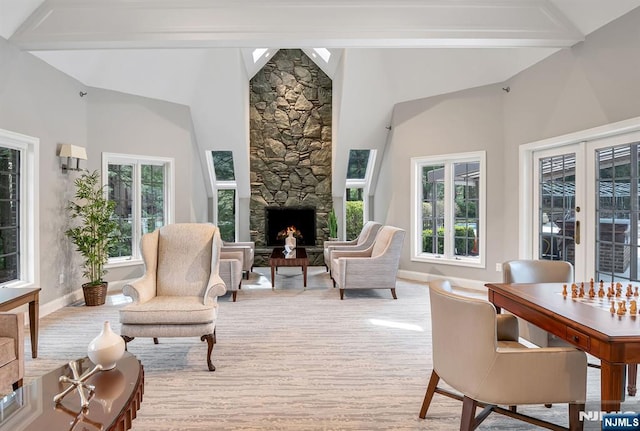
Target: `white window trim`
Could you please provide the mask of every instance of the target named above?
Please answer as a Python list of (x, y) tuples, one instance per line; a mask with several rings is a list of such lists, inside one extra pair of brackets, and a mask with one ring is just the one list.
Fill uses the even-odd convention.
[[(224, 180), (218, 181), (216, 178), (214, 165), (213, 161), (212, 152), (217, 150), (207, 150), (205, 153), (205, 160), (207, 160), (207, 164), (212, 190), (212, 205), (213, 207), (211, 212), (213, 219), (213, 224), (217, 226), (218, 224), (218, 190), (235, 190), (234, 199), (234, 203), (235, 209), (234, 214), (235, 222), (235, 242), (239, 241), (239, 201), (237, 181), (236, 180), (230, 181), (229, 180), (223, 181)], [(219, 150), (222, 151), (231, 151), (229, 150)]]
[[(141, 165), (139, 164), (166, 166), (165, 171), (165, 188), (164, 192), (165, 206), (165, 225), (173, 224), (175, 215), (175, 160), (172, 158), (114, 153), (102, 153), (102, 184), (108, 186), (108, 164), (130, 164)], [(141, 237), (141, 233), (139, 223), (135, 223), (132, 227), (133, 236), (132, 240), (134, 243), (132, 248), (133, 254), (131, 257), (126, 257), (110, 258), (105, 268), (121, 267), (141, 264), (143, 262), (139, 247)], [(137, 188), (140, 183), (140, 169), (135, 169), (136, 177), (134, 186), (136, 189), (134, 194), (133, 209), (133, 216), (138, 217), (139, 211), (141, 204), (141, 198)], [(108, 194), (107, 186), (103, 191)]]
[[(412, 198), (411, 225), (411, 261), (479, 268), (485, 268), (486, 246), (486, 151), (480, 151), (443, 155), (411, 158), (411, 194)], [(479, 217), (479, 244), (478, 257), (471, 258), (460, 256), (442, 256), (422, 252), (422, 190), (421, 167), (426, 164), (445, 163), (445, 174), (449, 182), (453, 181), (453, 173), (446, 165), (450, 163), (462, 163), (471, 161), (479, 161), (480, 172), (478, 213)], [(445, 213), (448, 217), (445, 229), (445, 240), (448, 244), (448, 249), (452, 251), (454, 238), (449, 229), (454, 225), (454, 215), (451, 209), (450, 187), (445, 187)]]
[(365, 177), (362, 179), (345, 179), (345, 198), (343, 199), (342, 224), (345, 228), (343, 233), (344, 238), (346, 238), (346, 206), (347, 198), (346, 190), (352, 188), (363, 188), (363, 225), (369, 221), (370, 211), (369, 212), (370, 199), (369, 199), (376, 157), (376, 149), (369, 149), (369, 156), (365, 173)]
[(20, 201), (20, 272), (18, 280), (3, 284), (2, 287), (31, 287), (39, 285), (39, 204), (39, 169), (39, 139), (34, 137), (0, 129), (0, 146), (21, 150), (21, 181), (20, 185), (22, 193)]

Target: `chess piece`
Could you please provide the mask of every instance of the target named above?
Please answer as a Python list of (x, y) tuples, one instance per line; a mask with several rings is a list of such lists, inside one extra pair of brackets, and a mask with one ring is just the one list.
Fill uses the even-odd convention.
[(639, 289), (636, 285), (634, 293), (635, 298), (636, 297), (640, 296), (639, 295), (638, 289)]
[(571, 297), (574, 299), (578, 297), (578, 294), (577, 289), (572, 289)]
[(615, 309), (615, 302), (612, 301), (611, 303), (610, 310), (611, 314), (615, 314), (616, 310)]
[(585, 296), (584, 283), (583, 281), (580, 286), (578, 297), (583, 298)]
[(592, 283), (591, 283), (589, 288), (588, 295), (590, 299), (593, 299), (596, 295), (594, 287)]
[(563, 286), (563, 290), (562, 292), (564, 298), (565, 296), (565, 299), (568, 293), (567, 290), (567, 284), (564, 284)]
[(605, 293), (602, 285), (600, 285), (598, 292), (598, 296), (599, 298), (603, 298), (605, 295)]
[(636, 315), (637, 313), (637, 301), (635, 300), (631, 300), (630, 303), (630, 309), (629, 311), (631, 315)]
[(630, 284), (628, 284), (626, 292), (626, 295), (628, 298), (632, 296), (633, 294), (632, 289), (632, 285)]
[(624, 301), (621, 301), (618, 306), (617, 315), (621, 316), (625, 314)]
[[(621, 297), (622, 287), (621, 283), (619, 281), (616, 285), (615, 291), (616, 293), (616, 297)], [(613, 282), (612, 283), (613, 285)]]

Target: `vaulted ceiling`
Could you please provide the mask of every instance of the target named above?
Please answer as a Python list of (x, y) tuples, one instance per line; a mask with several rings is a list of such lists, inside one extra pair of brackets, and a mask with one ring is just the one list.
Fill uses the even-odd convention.
[[(340, 100), (334, 100), (342, 119), (340, 139), (353, 147), (383, 147), (385, 140), (384, 131), (395, 103), (503, 81), (559, 50), (580, 43), (588, 34), (640, 5), (639, 0), (215, 0), (0, 0), (0, 35), (21, 49), (28, 51), (87, 86), (109, 89), (188, 105), (192, 113), (197, 138), (203, 150), (239, 140), (231, 129), (240, 124), (218, 119), (231, 111), (220, 92), (243, 90), (232, 85), (212, 85), (210, 80), (223, 80), (243, 72), (246, 82), (278, 48), (303, 48), (313, 59), (313, 48), (327, 48), (332, 54), (329, 62), (314, 58), (331, 78), (337, 73), (346, 86), (358, 81), (348, 70), (358, 62), (367, 66), (352, 68), (360, 74), (371, 72), (376, 75), (351, 92), (361, 95), (376, 83), (376, 97), (364, 97), (356, 108), (345, 105), (354, 101), (344, 94)], [(257, 62), (253, 62), (252, 51), (257, 48), (267, 49)], [(239, 184), (241, 196), (249, 189)]]

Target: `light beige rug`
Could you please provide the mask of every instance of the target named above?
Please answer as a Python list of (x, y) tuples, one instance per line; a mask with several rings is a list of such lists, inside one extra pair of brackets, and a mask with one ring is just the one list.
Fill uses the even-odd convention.
[[(269, 268), (258, 268), (244, 284), (235, 304), (228, 294), (221, 298), (216, 343), (212, 357), (217, 370), (209, 373), (206, 367), (206, 344), (197, 339), (161, 339), (158, 346), (150, 339), (134, 339), (128, 349), (141, 360), (145, 368), (145, 391), (142, 406), (133, 424), (133, 430), (451, 430), (459, 428), (461, 403), (436, 394), (426, 420), (419, 419), (418, 415), (431, 369), (430, 318), (427, 285), (399, 280), (397, 290), (398, 300), (392, 300), (389, 290), (347, 291), (342, 302), (323, 268), (312, 267), (309, 274), (308, 288), (303, 290), (300, 268), (281, 268), (277, 280), (277, 290), (271, 291)], [(26, 382), (70, 360), (86, 355), (87, 345), (99, 332), (105, 319), (110, 321), (115, 332), (119, 332), (118, 311), (125, 297), (113, 294), (108, 305), (99, 307), (69, 306), (43, 318), (41, 322), (39, 358), (26, 360)], [(550, 410), (540, 406), (523, 407), (518, 410), (566, 425), (566, 405), (554, 405)], [(536, 429), (530, 425), (492, 414), (479, 429), (514, 430)], [(597, 370), (589, 371), (590, 406), (595, 409), (598, 404), (599, 380)]]

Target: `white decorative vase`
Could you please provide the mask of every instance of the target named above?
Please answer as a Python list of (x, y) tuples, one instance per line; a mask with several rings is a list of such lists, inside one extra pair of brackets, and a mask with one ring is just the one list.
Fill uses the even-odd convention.
[(103, 370), (109, 370), (114, 368), (117, 362), (122, 356), (125, 350), (125, 344), (123, 339), (118, 335), (112, 331), (109, 321), (105, 321), (101, 333), (89, 343), (88, 350), (88, 357), (95, 365), (101, 365)]
[(289, 232), (287, 237), (285, 239), (285, 247), (289, 250), (294, 250), (296, 247), (296, 239), (293, 235), (293, 232)]

